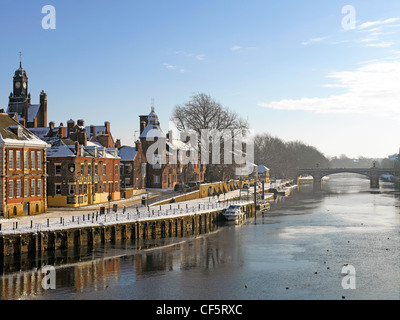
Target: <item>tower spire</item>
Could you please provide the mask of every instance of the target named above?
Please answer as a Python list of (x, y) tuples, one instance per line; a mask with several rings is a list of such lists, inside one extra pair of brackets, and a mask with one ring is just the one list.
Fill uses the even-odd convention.
[(22, 69), (22, 53), (20, 50), (19, 54), (20, 58), (20, 69)]
[(152, 97), (151, 102), (151, 111), (154, 112), (154, 97)]

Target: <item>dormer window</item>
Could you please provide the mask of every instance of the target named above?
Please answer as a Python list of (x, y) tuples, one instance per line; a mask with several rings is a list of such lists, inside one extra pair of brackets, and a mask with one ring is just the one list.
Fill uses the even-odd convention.
[(23, 128), (20, 126), (10, 126), (8, 129), (18, 137), (22, 137), (23, 135)]

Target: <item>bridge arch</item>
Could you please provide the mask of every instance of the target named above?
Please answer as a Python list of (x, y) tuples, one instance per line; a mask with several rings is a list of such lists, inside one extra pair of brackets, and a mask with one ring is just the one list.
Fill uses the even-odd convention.
[(381, 175), (386, 174), (391, 174), (396, 175), (396, 170), (392, 168), (378, 168), (374, 167), (372, 168), (338, 168), (332, 169), (328, 168), (324, 169), (319, 168), (311, 169), (299, 169), (296, 178), (298, 182), (298, 178), (305, 175), (312, 176), (314, 180), (314, 183), (321, 183), (321, 179), (326, 176), (334, 174), (343, 173), (349, 173), (362, 175), (367, 176), (370, 180), (370, 184), (371, 188), (379, 188), (379, 180)]

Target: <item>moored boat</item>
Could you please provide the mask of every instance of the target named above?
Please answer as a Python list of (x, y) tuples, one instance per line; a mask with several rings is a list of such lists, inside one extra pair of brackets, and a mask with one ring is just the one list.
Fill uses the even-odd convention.
[(241, 205), (230, 205), (223, 214), (224, 218), (229, 221), (233, 221), (242, 220), (244, 216), (244, 213)]

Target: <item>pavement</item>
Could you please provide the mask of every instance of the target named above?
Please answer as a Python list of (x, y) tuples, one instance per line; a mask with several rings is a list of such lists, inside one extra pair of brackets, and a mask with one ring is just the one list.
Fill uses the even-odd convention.
[[(238, 190), (234, 190), (219, 197), (210, 197), (163, 205), (157, 205), (146, 207), (141, 206), (142, 194), (133, 198), (110, 202), (111, 210), (113, 204), (118, 204), (118, 208), (117, 212), (111, 212), (104, 215), (97, 215), (101, 206), (108, 208), (108, 203), (88, 207), (76, 208), (72, 210), (64, 208), (49, 208), (48, 212), (40, 215), (16, 217), (9, 219), (4, 218), (0, 220), (1, 229), (0, 234), (7, 234), (51, 230), (56, 230), (77, 227), (78, 225), (87, 226), (91, 225), (96, 226), (110, 224), (125, 221), (135, 221), (153, 219), (159, 218), (161, 216), (180, 216), (183, 214), (191, 214), (206, 210), (216, 210), (227, 207), (230, 203), (219, 204), (217, 200), (228, 200), (243, 195), (243, 201), (247, 202), (247, 192)], [(163, 200), (167, 197), (174, 197), (177, 193), (170, 192), (168, 193), (157, 190), (150, 190), (148, 197), (154, 201), (158, 198)], [(285, 182), (279, 181), (275, 184), (265, 185), (265, 189), (272, 188), (277, 188)], [(250, 196), (249, 203), (254, 199)], [(254, 190), (249, 190), (249, 196), (251, 193)], [(15, 227), (18, 223), (18, 228)]]

